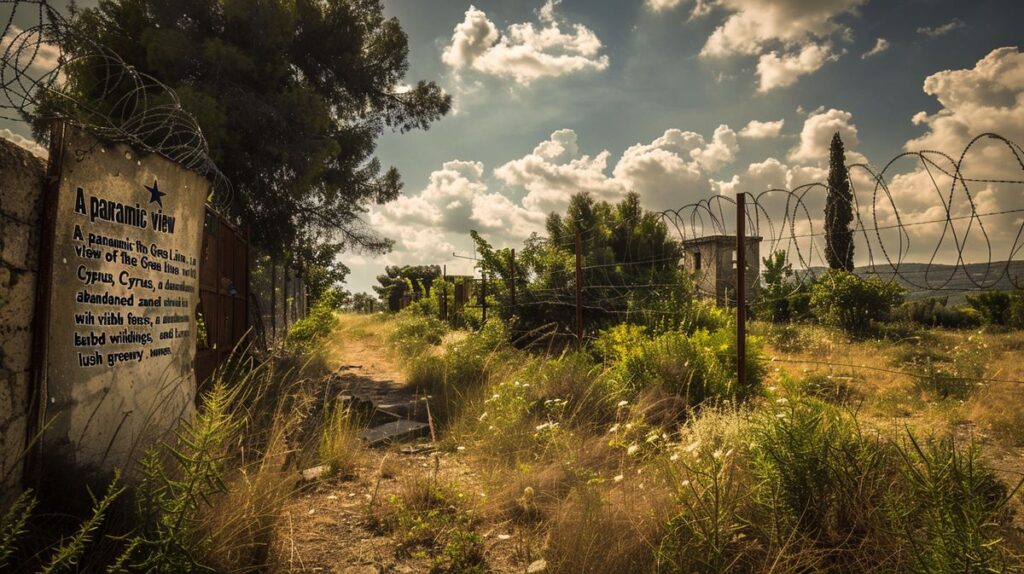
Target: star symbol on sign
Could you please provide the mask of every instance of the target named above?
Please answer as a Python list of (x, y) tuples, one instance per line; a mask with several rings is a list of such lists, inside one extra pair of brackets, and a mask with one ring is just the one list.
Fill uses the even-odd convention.
[(151, 194), (150, 203), (156, 202), (162, 209), (162, 202), (161, 198), (167, 194), (158, 190), (158, 185), (157, 180), (154, 180), (154, 183), (152, 187), (148, 186), (144, 186)]

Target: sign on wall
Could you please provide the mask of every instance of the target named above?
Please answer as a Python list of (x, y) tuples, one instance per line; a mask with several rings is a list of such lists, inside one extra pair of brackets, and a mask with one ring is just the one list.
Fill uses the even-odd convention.
[(44, 392), (42, 460), (47, 474), (62, 466), (106, 472), (118, 467), (130, 470), (133, 461), (192, 412), (196, 389), (193, 367), (196, 345), (196, 308), (199, 296), (199, 263), (205, 199), (210, 191), (207, 179), (157, 155), (141, 156), (126, 145), (104, 145), (82, 131), (67, 127), (56, 144), (59, 182), (50, 198), (52, 262), (48, 291), (42, 304), (47, 305), (43, 373)]

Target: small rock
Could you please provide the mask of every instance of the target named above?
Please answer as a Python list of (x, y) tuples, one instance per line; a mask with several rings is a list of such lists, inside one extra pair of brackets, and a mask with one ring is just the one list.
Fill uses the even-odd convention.
[(527, 574), (539, 574), (547, 571), (547, 564), (546, 560), (541, 559), (535, 561), (528, 566), (527, 570)]
[(324, 465), (314, 467), (303, 470), (300, 474), (303, 480), (308, 481), (314, 481), (319, 479), (327, 473), (328, 467)]

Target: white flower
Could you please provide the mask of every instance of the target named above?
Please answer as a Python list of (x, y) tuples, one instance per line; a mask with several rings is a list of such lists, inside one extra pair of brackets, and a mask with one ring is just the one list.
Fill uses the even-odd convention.
[(464, 446), (458, 446), (457, 449), (457, 451), (461, 452), (466, 450), (466, 447)]
[(613, 481), (617, 483), (622, 481), (624, 478), (625, 477), (621, 474), (617, 475), (613, 478)]
[(618, 431), (619, 427), (619, 426), (618, 422), (611, 427), (610, 428), (608, 432), (610, 433), (614, 433)]
[(788, 403), (788, 399), (784, 398), (785, 397), (781, 397), (775, 400), (776, 404), (784, 405)]
[(714, 451), (712, 455), (715, 460), (720, 459), (723, 455), (722, 449), (718, 449)]
[(698, 439), (692, 443), (687, 446), (686, 446), (684, 450), (688, 453), (693, 453), (700, 445), (700, 440)]
[(630, 403), (626, 400), (623, 400), (619, 402), (617, 406), (619, 407), (623, 407), (628, 405)]
[(670, 461), (674, 462), (678, 460), (679, 458), (679, 457), (678, 453), (674, 453), (670, 458)]
[(628, 447), (627, 451), (627, 455), (631, 456), (638, 452), (640, 448), (638, 444), (633, 444)]

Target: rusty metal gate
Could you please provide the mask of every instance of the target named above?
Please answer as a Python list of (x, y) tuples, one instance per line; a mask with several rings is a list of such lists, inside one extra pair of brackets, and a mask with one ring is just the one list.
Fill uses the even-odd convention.
[(200, 301), (197, 313), (198, 334), (195, 367), (197, 382), (201, 385), (229, 355), (245, 335), (248, 329), (249, 269), (249, 243), (247, 235), (207, 205), (204, 224), (200, 273)]

